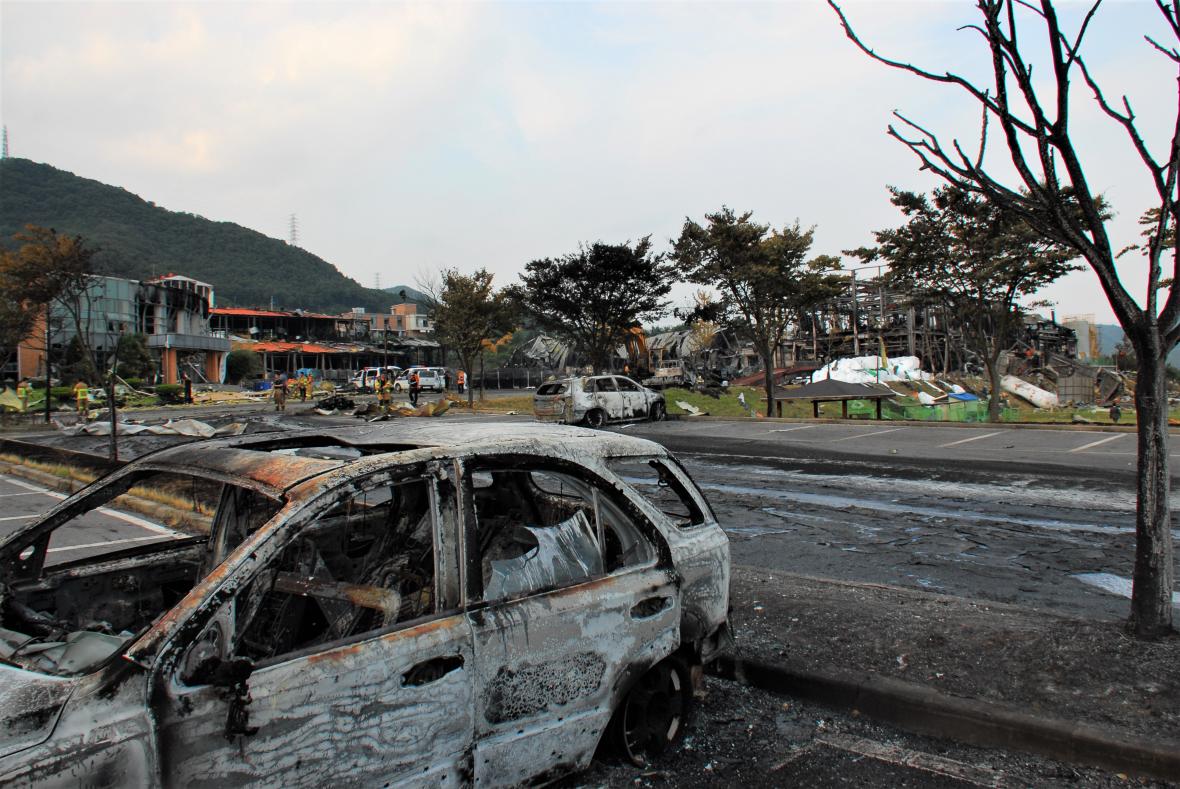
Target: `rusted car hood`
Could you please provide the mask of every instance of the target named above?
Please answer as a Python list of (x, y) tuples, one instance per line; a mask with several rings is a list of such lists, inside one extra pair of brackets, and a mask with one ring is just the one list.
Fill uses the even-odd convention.
[(7, 756), (45, 741), (53, 731), (61, 711), (77, 684), (76, 680), (48, 676), (5, 665), (0, 665), (0, 759)]

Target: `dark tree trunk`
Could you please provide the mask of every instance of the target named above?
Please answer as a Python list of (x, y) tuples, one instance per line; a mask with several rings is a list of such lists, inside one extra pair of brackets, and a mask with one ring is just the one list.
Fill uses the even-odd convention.
[(769, 344), (759, 347), (759, 351), (762, 356), (764, 364), (764, 385), (766, 397), (766, 416), (770, 417), (774, 416), (775, 399), (774, 396), (774, 364), (773, 353), (770, 349)]
[(994, 423), (999, 422), (1001, 417), (1001, 377), (998, 362), (998, 353), (993, 354), (989, 352), (985, 365), (988, 376), (990, 393), (988, 407), (988, 421)]
[(1170, 486), (1168, 462), (1167, 404), (1164, 353), (1157, 328), (1130, 335), (1137, 353), (1138, 375), (1135, 394), (1138, 440), (1138, 497), (1136, 521), (1136, 548), (1130, 626), (1138, 637), (1157, 638), (1170, 632), (1173, 624), (1173, 607), (1171, 596), (1173, 586), (1172, 539), (1169, 500)]

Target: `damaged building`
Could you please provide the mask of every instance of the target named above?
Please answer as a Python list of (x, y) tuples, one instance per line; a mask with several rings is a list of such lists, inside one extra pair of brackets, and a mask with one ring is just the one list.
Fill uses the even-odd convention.
[(81, 329), (102, 367), (112, 359), (120, 337), (125, 334), (144, 334), (163, 383), (177, 383), (183, 373), (196, 380), (222, 381), (224, 374), (224, 360), (230, 349), (229, 341), (210, 332), (209, 319), (214, 300), (213, 286), (184, 276), (168, 274), (142, 281), (113, 277), (94, 277), (79, 302), (78, 320), (63, 304), (54, 301), (48, 313), (48, 332), (44, 313), (31, 333), (17, 348), (17, 376), (24, 378), (44, 378), (46, 371), (46, 341), (55, 366)]

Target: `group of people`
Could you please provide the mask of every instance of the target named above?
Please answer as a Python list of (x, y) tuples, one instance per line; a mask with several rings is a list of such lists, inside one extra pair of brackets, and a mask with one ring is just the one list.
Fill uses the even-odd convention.
[[(305, 373), (289, 379), (286, 374), (280, 374), (273, 383), (273, 395), (276, 411), (285, 411), (286, 401), (293, 388), (303, 402), (314, 393), (314, 379), (309, 373)], [(391, 410), (394, 390), (394, 377), (387, 373), (382, 373), (374, 383), (374, 388), (377, 394), (379, 408), (387, 412)], [(407, 377), (408, 391), (410, 404), (417, 407), (421, 391), (421, 378), (416, 368), (411, 368)], [(464, 394), (467, 384), (466, 373), (462, 370), (458, 370), (455, 379), (457, 393)], [(451, 382), (449, 370), (444, 377), (444, 389), (449, 391)]]
[(311, 373), (303, 373), (290, 378), (285, 374), (280, 374), (275, 380), (272, 388), (276, 411), (285, 411), (286, 399), (292, 392), (300, 397), (301, 402), (306, 402), (307, 398), (314, 394), (315, 381)]

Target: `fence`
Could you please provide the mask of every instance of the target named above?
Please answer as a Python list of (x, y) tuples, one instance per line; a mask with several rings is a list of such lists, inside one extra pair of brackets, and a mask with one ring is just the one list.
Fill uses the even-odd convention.
[[(482, 378), (484, 389), (491, 390), (528, 389), (538, 385), (551, 376), (561, 376), (552, 369), (532, 368), (504, 368), (485, 371)], [(480, 377), (478, 373), (469, 373), (468, 380), (470, 386), (478, 388), (480, 384)]]

